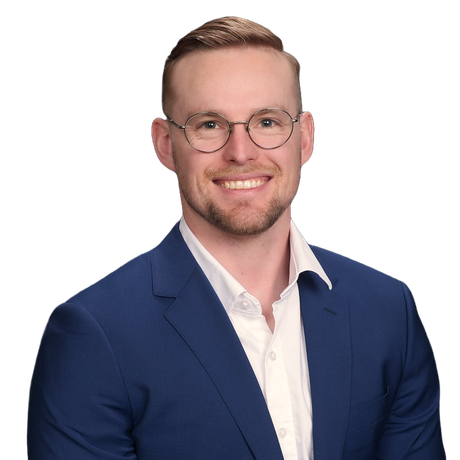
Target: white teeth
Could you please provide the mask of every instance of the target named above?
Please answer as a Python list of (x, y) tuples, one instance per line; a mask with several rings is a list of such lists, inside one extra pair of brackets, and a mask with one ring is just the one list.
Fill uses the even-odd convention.
[(256, 188), (262, 185), (267, 182), (267, 180), (255, 179), (251, 179), (253, 180), (235, 181), (225, 181), (220, 183), (220, 186), (224, 188), (231, 189), (249, 189)]

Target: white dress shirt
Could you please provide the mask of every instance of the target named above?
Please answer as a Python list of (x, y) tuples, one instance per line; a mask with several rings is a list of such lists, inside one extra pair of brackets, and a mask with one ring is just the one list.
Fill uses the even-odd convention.
[(187, 245), (208, 279), (228, 314), (253, 369), (265, 399), (285, 460), (313, 460), (312, 417), (310, 384), (305, 339), (301, 317), (299, 294), (297, 280), (300, 273), (307, 270), (316, 272), (332, 290), (332, 284), (308, 245), (292, 222), (290, 230), (290, 257), (289, 284), (281, 294), (280, 299), (273, 303), (273, 310), (275, 321), (274, 333), (270, 330), (262, 313), (261, 305), (204, 247), (191, 231), (182, 217), (180, 224), (180, 231)]

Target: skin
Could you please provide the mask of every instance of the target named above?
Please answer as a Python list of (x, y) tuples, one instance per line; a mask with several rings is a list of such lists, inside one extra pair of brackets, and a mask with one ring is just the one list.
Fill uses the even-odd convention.
[[(243, 124), (235, 125), (228, 143), (217, 152), (206, 154), (196, 151), (188, 144), (182, 131), (164, 119), (155, 119), (152, 125), (152, 137), (157, 154), (162, 164), (177, 174), (184, 217), (190, 229), (211, 254), (253, 295), (259, 300), (268, 325), (273, 332), (275, 324), (271, 307), (288, 283), (289, 257), (290, 206), (298, 188), (301, 167), (311, 157), (313, 146), (313, 123), (311, 115), (306, 111), (294, 126), (293, 134), (286, 144), (274, 150), (265, 150), (252, 143)], [(293, 82), (293, 71), (285, 57), (273, 50), (246, 47), (191, 53), (177, 63), (172, 76), (176, 96), (169, 116), (179, 124), (184, 123), (190, 115), (202, 111), (212, 111), (222, 114), (230, 121), (246, 121), (259, 109), (273, 107), (284, 109), (293, 117), (297, 117), (298, 103)], [(236, 185), (238, 181), (248, 181), (244, 189), (224, 188), (221, 184)]]

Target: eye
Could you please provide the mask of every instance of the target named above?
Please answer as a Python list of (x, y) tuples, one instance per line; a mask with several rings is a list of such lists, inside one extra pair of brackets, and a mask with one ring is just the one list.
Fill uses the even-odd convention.
[(265, 118), (259, 121), (259, 127), (264, 128), (271, 128), (275, 126), (276, 124), (276, 123), (273, 119)]
[(215, 131), (219, 130), (220, 131), (226, 129), (224, 121), (216, 119), (212, 119), (202, 118), (197, 117), (197, 119), (193, 119), (190, 125), (194, 130), (204, 132)]
[(219, 126), (217, 122), (215, 121), (213, 121), (209, 120), (211, 121), (206, 121), (202, 123), (201, 128), (208, 130), (213, 130), (218, 128)]

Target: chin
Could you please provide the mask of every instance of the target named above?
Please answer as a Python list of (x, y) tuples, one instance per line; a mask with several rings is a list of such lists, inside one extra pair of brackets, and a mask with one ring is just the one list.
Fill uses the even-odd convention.
[(236, 236), (248, 236), (261, 234), (269, 229), (274, 225), (289, 206), (290, 202), (283, 202), (278, 198), (273, 198), (269, 205), (262, 209), (252, 207), (249, 202), (240, 203), (228, 211), (221, 208), (214, 203), (207, 203), (204, 210), (193, 209), (210, 224), (229, 234)]

